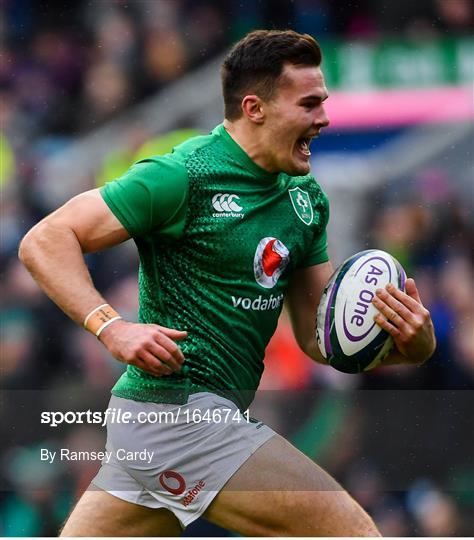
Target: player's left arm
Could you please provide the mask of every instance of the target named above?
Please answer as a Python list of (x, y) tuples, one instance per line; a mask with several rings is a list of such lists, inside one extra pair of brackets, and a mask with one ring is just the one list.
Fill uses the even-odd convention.
[(392, 336), (396, 349), (384, 360), (382, 364), (421, 364), (430, 358), (436, 347), (436, 341), (434, 328), (429, 311), (423, 306), (414, 280), (410, 278), (406, 281), (405, 293), (390, 284), (384, 289), (379, 289), (373, 300), (373, 304), (380, 311), (375, 317), (375, 322)]
[(285, 300), (289, 313), (295, 338), (303, 352), (316, 361), (323, 364), (327, 364), (319, 349), (316, 338), (316, 320), (317, 310), (324, 288), (333, 272), (332, 263), (328, 262), (297, 269), (293, 272), (289, 288)]

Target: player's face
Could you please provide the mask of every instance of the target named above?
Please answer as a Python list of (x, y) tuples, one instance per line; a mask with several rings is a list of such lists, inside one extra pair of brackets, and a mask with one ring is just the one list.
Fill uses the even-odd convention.
[(296, 66), (288, 64), (284, 66), (282, 81), (277, 91), (271, 100), (265, 104), (265, 143), (268, 162), (275, 172), (282, 171), (291, 175), (307, 175), (310, 169), (310, 145), (312, 138), (317, 137), (321, 129), (330, 123), (324, 108), (324, 102), (328, 95), (321, 69), (317, 67), (305, 66)]

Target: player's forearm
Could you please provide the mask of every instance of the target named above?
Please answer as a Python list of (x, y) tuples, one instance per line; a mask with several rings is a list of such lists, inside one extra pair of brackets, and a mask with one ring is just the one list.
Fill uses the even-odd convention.
[(20, 245), (19, 252), (19, 258), (45, 293), (71, 318), (81, 325), (86, 315), (98, 305), (105, 303), (104, 299), (95, 288), (84, 260), (80, 244), (75, 234), (71, 229), (58, 226), (48, 220), (44, 220), (37, 225), (25, 236)]
[(315, 361), (322, 364), (327, 365), (327, 361), (325, 359), (322, 355), (315, 338), (311, 338), (313, 339), (308, 340), (306, 346), (302, 348), (306, 355), (313, 359)]
[(430, 358), (431, 354), (409, 358), (405, 356), (395, 348), (384, 358), (380, 365), (388, 365), (407, 364), (415, 366), (420, 366), (426, 362)]

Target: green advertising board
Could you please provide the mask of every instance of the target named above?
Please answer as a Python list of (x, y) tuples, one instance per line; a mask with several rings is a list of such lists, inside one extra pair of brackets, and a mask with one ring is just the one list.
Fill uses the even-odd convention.
[(469, 37), (463, 38), (448, 38), (429, 41), (405, 41), (387, 40), (376, 42), (321, 42), (324, 55), (323, 67), (329, 88), (345, 90), (369, 90), (375, 88), (422, 88), (438, 86), (472, 84), (474, 76), (474, 39)]

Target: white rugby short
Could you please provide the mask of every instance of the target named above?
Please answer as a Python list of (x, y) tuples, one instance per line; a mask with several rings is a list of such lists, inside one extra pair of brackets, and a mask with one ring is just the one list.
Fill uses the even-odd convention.
[(181, 405), (134, 401), (113, 396), (108, 407), (119, 411), (123, 421), (128, 416), (128, 423), (118, 422), (117, 417), (108, 416), (107, 431), (106, 456), (98, 473), (91, 483), (121, 499), (140, 505), (153, 508), (167, 508), (176, 516), (183, 528), (201, 516), (224, 485), (255, 451), (276, 433), (262, 422), (249, 421), (232, 401), (211, 393), (202, 392), (190, 395), (187, 404)]

